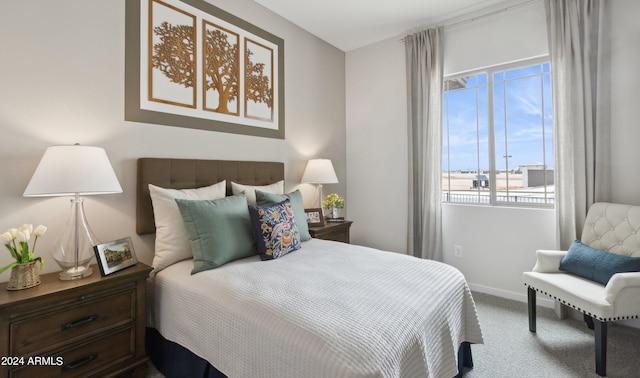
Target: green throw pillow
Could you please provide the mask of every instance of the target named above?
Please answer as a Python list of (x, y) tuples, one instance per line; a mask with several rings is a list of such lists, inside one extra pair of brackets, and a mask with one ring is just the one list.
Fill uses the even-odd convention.
[(304, 210), (304, 206), (301, 193), (299, 190), (286, 194), (274, 194), (260, 191), (255, 189), (257, 205), (270, 205), (282, 202), (286, 199), (290, 200), (294, 215), (299, 231), (301, 241), (306, 241), (311, 239), (306, 218), (306, 214)]
[(188, 234), (194, 258), (194, 267), (191, 273), (194, 274), (202, 271), (216, 268), (234, 260), (251, 256), (257, 254), (246, 198), (244, 193), (215, 200), (176, 200)]

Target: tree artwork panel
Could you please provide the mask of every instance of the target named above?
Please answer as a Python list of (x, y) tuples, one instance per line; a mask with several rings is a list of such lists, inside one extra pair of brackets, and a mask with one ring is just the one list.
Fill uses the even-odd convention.
[(192, 108), (196, 107), (196, 40), (195, 27), (196, 17), (171, 5), (158, 0), (152, 0), (150, 4), (149, 21), (150, 54), (149, 61), (149, 100)]
[(204, 106), (204, 110), (225, 114), (240, 115), (239, 103), (240, 69), (239, 35), (231, 31), (204, 20), (203, 25), (204, 36), (203, 40)]
[(202, 0), (126, 0), (125, 93), (125, 120), (154, 124), (274, 138), (284, 139), (284, 40)]
[(266, 120), (273, 120), (274, 97), (273, 82), (273, 50), (270, 48), (252, 40), (245, 38), (245, 80), (244, 84), (245, 94), (245, 117)]

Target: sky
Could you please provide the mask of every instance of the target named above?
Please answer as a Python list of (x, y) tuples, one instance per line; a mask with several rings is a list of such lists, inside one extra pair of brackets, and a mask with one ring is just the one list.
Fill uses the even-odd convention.
[[(451, 171), (480, 169), (486, 171), (490, 168), (489, 153), (489, 106), (492, 106), (495, 147), (495, 166), (499, 171), (517, 169), (521, 164), (542, 163), (553, 169), (552, 120), (552, 108), (549, 63), (542, 63), (509, 70), (489, 71), (480, 72), (467, 77), (466, 87), (445, 92), (443, 100), (443, 170), (447, 172), (449, 165)], [(490, 101), (490, 88), (493, 93), (493, 102)]]

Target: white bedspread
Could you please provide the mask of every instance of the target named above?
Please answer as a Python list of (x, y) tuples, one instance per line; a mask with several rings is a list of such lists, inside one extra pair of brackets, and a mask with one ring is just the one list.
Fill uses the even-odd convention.
[(216, 269), (190, 275), (193, 264), (191, 260), (182, 261), (163, 270), (150, 280), (149, 322), (166, 338), (180, 344), (211, 363), (229, 377), (296, 377), (454, 377), (457, 373), (457, 353), (460, 342), (483, 343), (482, 336), (473, 299), (463, 276), (457, 269), (444, 264), (395, 253), (315, 239), (303, 243), (302, 249), (272, 261), (260, 261), (257, 256), (233, 262)]

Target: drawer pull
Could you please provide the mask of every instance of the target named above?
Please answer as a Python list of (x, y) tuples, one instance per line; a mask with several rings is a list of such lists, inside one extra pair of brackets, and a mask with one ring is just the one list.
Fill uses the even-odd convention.
[(78, 368), (83, 366), (91, 362), (96, 359), (98, 357), (97, 353), (88, 356), (84, 358), (63, 366), (62, 369), (63, 372)]
[(70, 322), (61, 325), (61, 330), (65, 330), (84, 325), (85, 324), (89, 323), (97, 319), (97, 315), (92, 315), (87, 317)]

